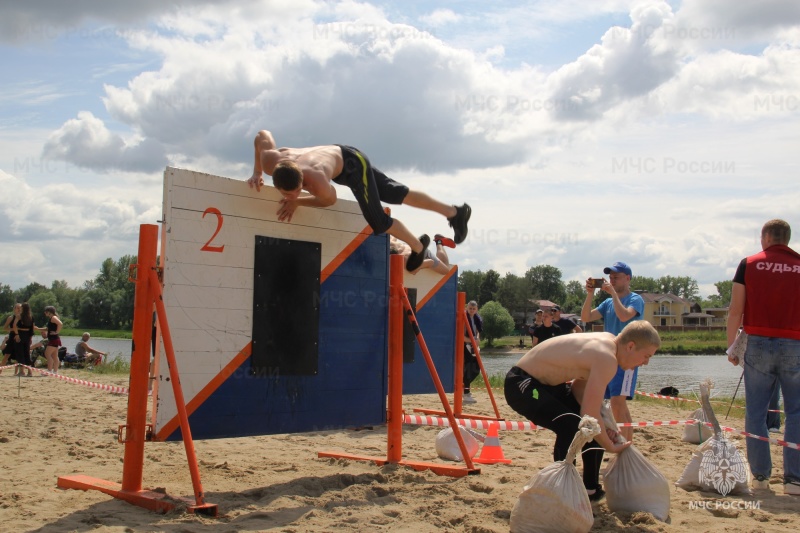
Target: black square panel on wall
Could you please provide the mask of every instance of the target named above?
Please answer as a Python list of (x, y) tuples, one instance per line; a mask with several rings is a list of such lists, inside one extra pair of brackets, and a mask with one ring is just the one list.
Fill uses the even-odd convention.
[[(411, 325), (407, 314), (404, 308), (403, 313), (403, 363), (413, 363), (415, 359), (416, 336), (414, 330)], [(407, 288), (407, 295), (412, 309), (416, 314), (417, 294), (417, 288)]]
[(255, 243), (252, 348), (252, 369), (256, 376), (305, 375), (316, 375), (318, 370), (319, 311), (320, 293), (321, 243), (256, 236)]

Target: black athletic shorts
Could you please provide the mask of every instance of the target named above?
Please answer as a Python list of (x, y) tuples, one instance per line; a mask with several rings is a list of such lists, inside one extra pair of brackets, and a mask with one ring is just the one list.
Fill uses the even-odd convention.
[(367, 157), (352, 146), (338, 145), (342, 149), (343, 167), (341, 174), (333, 179), (335, 183), (347, 186), (351, 189), (360, 207), (365, 219), (376, 234), (385, 233), (392, 225), (393, 219), (384, 212), (381, 202), (392, 204), (401, 204), (409, 191), (408, 187), (393, 180), (371, 165)]

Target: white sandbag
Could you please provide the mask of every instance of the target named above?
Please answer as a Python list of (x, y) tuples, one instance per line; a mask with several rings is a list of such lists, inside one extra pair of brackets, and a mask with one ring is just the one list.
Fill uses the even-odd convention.
[(697, 421), (697, 423), (684, 425), (682, 441), (696, 444), (700, 444), (708, 440), (713, 434), (713, 430), (704, 424), (709, 421), (707, 421), (702, 408), (698, 408), (689, 418)]
[(600, 426), (594, 418), (585, 415), (570, 446), (565, 460), (555, 462), (544, 468), (528, 482), (511, 512), (510, 529), (511, 533), (528, 533), (589, 532), (594, 522), (591, 505), (581, 477), (572, 462), (585, 444), (593, 440), (600, 431)]
[[(632, 445), (620, 453), (612, 455), (603, 474), (607, 505), (611, 511), (636, 512), (648, 512), (661, 521), (667, 521), (670, 509), (670, 494), (669, 483), (665, 476)], [(606, 427), (618, 430), (607, 399), (601, 409), (601, 416)], [(623, 436), (617, 435), (616, 443), (624, 442)]]
[[(725, 469), (715, 468), (713, 459), (708, 459), (704, 468), (703, 462), (707, 452), (712, 458), (714, 453), (713, 446), (732, 446), (735, 451), (735, 445), (727, 440), (722, 444), (719, 439), (713, 437), (698, 447), (675, 485), (685, 490), (690, 491), (700, 490), (710, 492), (716, 492), (724, 496), (729, 495), (749, 495), (753, 493), (749, 485), (750, 476), (748, 464), (741, 455), (737, 452), (736, 464), (732, 464)], [(716, 455), (719, 456), (723, 454), (733, 456), (730, 449)], [(715, 485), (719, 487), (719, 491)]]
[[(446, 428), (438, 433), (435, 444), (437, 455), (442, 459), (456, 461), (463, 461), (464, 459), (453, 431), (452, 428)], [(473, 432), (466, 428), (459, 426), (466, 448), (470, 458), (474, 457), (477, 453), (480, 447), (479, 440), (483, 442), (483, 437)]]
[(749, 484), (750, 478), (750, 470), (746, 459), (737, 449), (735, 444), (725, 438), (710, 404), (709, 397), (713, 383), (709, 379), (700, 384), (701, 402), (706, 418), (713, 424), (714, 430), (712, 437), (698, 447), (689, 463), (676, 483), (677, 486), (687, 491), (700, 490), (719, 493), (723, 496), (729, 495), (747, 495), (752, 494)]

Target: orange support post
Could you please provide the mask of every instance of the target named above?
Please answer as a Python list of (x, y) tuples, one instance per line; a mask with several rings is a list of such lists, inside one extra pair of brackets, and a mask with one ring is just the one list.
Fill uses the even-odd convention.
[[(480, 473), (480, 469), (474, 466), (466, 451), (460, 432), (456, 430), (455, 435), (459, 441), (462, 452), (467, 459), (467, 468), (431, 462), (409, 461), (402, 460), (402, 427), (403, 421), (402, 396), (403, 345), (402, 340), (403, 318), (403, 309), (406, 304), (410, 308), (402, 283), (404, 266), (402, 256), (392, 255), (390, 259), (390, 281), (388, 373), (387, 428), (387, 458), (359, 455), (336, 452), (318, 452), (318, 457), (325, 457), (374, 462), (376, 465), (395, 464), (407, 466), (416, 470), (430, 470), (439, 475), (458, 477)], [(429, 367), (433, 379), (441, 388), (441, 383), (430, 361)], [(419, 339), (423, 339), (414, 319), (412, 323)], [(451, 423), (455, 428), (454, 417), (451, 411)], [(431, 356), (426, 351), (427, 361)], [(445, 398), (444, 403), (449, 408)]]
[(459, 417), (462, 413), (464, 382), (463, 376), (464, 362), (464, 349), (463, 338), (466, 325), (462, 311), (466, 305), (466, 292), (457, 292), (455, 349), (454, 388), (454, 411)]
[(170, 331), (166, 317), (166, 310), (164, 305), (162, 292), (156, 272), (152, 269), (149, 273), (152, 293), (156, 296), (155, 301), (159, 323), (161, 330), (175, 400), (179, 418), (181, 431), (194, 490), (195, 504), (188, 507), (189, 512), (198, 512), (202, 510), (203, 514), (217, 514), (217, 505), (205, 503), (198, 465), (181, 384)]
[[(454, 412), (458, 418), (488, 420), (505, 420), (500, 415), (481, 357), (478, 344), (473, 335), (471, 329), (467, 327), (466, 296), (465, 292), (458, 292), (457, 299), (456, 327), (455, 381), (454, 400)], [(465, 334), (469, 337), (484, 381), (495, 413), (494, 417), (466, 413), (462, 412), (463, 404), (463, 391), (464, 387), (463, 380), (464, 352), (462, 339)], [(438, 410), (415, 408), (413, 411), (429, 415), (442, 416), (447, 412)]]
[[(135, 278), (136, 288), (135, 292), (130, 382), (126, 425), (119, 428), (120, 441), (125, 444), (122, 480), (121, 484), (84, 475), (60, 476), (57, 482), (57, 487), (84, 490), (97, 490), (141, 507), (164, 513), (175, 508), (175, 500), (164, 493), (142, 490), (142, 478), (144, 458), (144, 443), (149, 437), (150, 427), (147, 423), (147, 406), (150, 354), (152, 331), (152, 315), (154, 303), (154, 292), (161, 292), (156, 272), (156, 264), (158, 240), (158, 225), (141, 225)], [(195, 510), (216, 516), (216, 505), (193, 505), (188, 502), (190, 512)]]
[(403, 375), (403, 307), (402, 299), (403, 283), (403, 260), (401, 255), (390, 255), (390, 276), (389, 325), (388, 334), (389, 338), (387, 402), (387, 458), (390, 462), (397, 463), (402, 460), (402, 430), (403, 420), (402, 397)]

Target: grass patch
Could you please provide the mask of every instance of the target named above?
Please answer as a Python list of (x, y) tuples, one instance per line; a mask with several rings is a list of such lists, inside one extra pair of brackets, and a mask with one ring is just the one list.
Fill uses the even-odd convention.
[(130, 362), (121, 358), (120, 356), (116, 356), (113, 360), (107, 362), (101, 365), (95, 366), (92, 371), (97, 374), (122, 375), (130, 375)]

